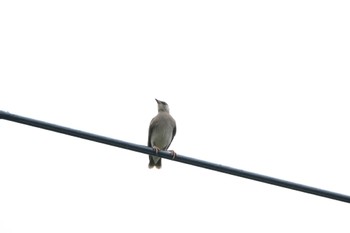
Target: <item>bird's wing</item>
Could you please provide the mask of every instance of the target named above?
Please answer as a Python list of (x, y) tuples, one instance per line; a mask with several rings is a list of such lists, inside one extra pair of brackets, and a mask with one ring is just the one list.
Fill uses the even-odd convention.
[(154, 117), (151, 121), (149, 128), (148, 137), (148, 147), (152, 147), (151, 142), (151, 136), (154, 129), (157, 124), (156, 117), (158, 116)]
[[(148, 140), (148, 147), (152, 147), (151, 140), (151, 136), (155, 127), (157, 127), (159, 121), (158, 120), (157, 116), (152, 119), (149, 127)], [(151, 168), (153, 168), (155, 165), (157, 168), (161, 168), (161, 159), (160, 157), (157, 161), (157, 163), (155, 163), (154, 158), (156, 156), (150, 155), (149, 156), (149, 163), (148, 167)]]
[(166, 150), (169, 148), (176, 134), (176, 125), (175, 123), (172, 134), (172, 138), (169, 144), (166, 148)]

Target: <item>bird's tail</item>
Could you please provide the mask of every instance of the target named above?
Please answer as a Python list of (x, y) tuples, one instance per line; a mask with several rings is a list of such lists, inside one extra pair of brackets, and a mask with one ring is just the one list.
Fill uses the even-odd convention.
[(162, 168), (161, 167), (161, 158), (156, 156), (149, 155), (149, 164), (148, 166), (150, 169), (154, 167), (154, 166), (158, 169)]

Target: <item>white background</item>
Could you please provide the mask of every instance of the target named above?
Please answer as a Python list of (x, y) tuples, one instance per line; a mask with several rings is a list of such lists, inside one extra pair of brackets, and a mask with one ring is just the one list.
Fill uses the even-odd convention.
[[(146, 145), (149, 122), (158, 113), (154, 97), (169, 103), (171, 113), (176, 120), (178, 132), (170, 148), (180, 154), (349, 195), (350, 117), (350, 55), (350, 8), (347, 1), (79, 1), (0, 1), (0, 109), (13, 113), (122, 140)], [(349, 232), (349, 204), (165, 160), (161, 170), (147, 168), (149, 156), (2, 120), (0, 126), (0, 232), (271, 232)]]

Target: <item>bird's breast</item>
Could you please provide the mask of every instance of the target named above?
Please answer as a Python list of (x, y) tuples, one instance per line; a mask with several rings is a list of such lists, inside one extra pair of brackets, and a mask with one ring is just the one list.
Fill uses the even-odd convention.
[(153, 146), (155, 146), (161, 149), (162, 150), (166, 150), (169, 145), (171, 142), (172, 138), (173, 128), (172, 127), (167, 125), (163, 125), (163, 126), (156, 127), (153, 131), (151, 138), (152, 147)]

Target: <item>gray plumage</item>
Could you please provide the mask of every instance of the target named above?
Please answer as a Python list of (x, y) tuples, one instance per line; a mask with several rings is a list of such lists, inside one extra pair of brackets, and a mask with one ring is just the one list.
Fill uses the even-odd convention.
[[(169, 147), (176, 133), (176, 123), (172, 116), (170, 115), (169, 111), (169, 107), (167, 103), (160, 101), (156, 99), (158, 106), (158, 113), (152, 120), (150, 124), (148, 138), (148, 146), (151, 147), (158, 152), (160, 150), (167, 150)], [(149, 163), (148, 167), (152, 169), (155, 165), (157, 169), (161, 168), (161, 158), (153, 155), (149, 155)], [(176, 152), (173, 152), (174, 157)]]

